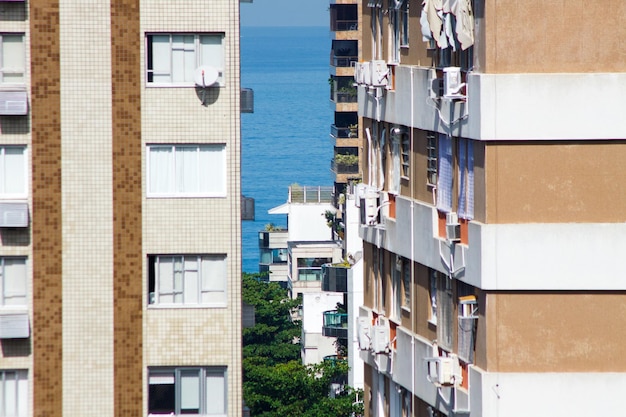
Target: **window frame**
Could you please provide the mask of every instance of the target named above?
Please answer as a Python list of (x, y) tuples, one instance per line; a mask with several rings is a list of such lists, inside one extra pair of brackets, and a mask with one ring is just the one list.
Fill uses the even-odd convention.
[[(226, 366), (212, 366), (192, 367), (182, 366), (184, 367), (149, 367), (147, 376), (148, 392), (148, 416), (153, 416), (172, 415), (176, 416), (183, 415), (189, 415), (190, 413), (182, 413), (182, 377), (184, 373), (197, 372), (199, 377), (198, 386), (199, 413), (190, 415), (221, 417), (226, 417), (228, 412), (228, 374)], [(151, 384), (151, 377), (157, 377), (162, 376), (170, 377), (173, 376), (174, 380), (174, 413), (155, 413), (151, 412), (151, 401), (150, 385), (159, 385), (157, 384)], [(206, 380), (209, 375), (222, 375), (224, 396), (223, 401), (224, 408), (222, 413), (213, 413), (209, 414), (207, 408), (208, 402)]]
[[(4, 256), (0, 258), (0, 310), (5, 309), (28, 309), (28, 271), (27, 258), (20, 256)], [(8, 260), (18, 261), (23, 260), (23, 276), (17, 278), (22, 281), (21, 286), (24, 292), (13, 295), (7, 295), (6, 284), (7, 281), (6, 262)], [(24, 302), (15, 304), (7, 304), (6, 300), (10, 298), (22, 298)], [(15, 279), (16, 277), (11, 277), (11, 279)]]
[(411, 169), (410, 160), (410, 155), (411, 151), (410, 140), (408, 133), (403, 133), (400, 138), (401, 167), (401, 178), (405, 180), (409, 180), (411, 175), (410, 174), (410, 167)]
[(437, 279), (437, 341), (439, 346), (448, 351), (453, 351), (454, 347), (454, 327), (456, 322), (454, 319), (454, 309), (455, 303), (453, 291), (453, 284), (452, 279), (439, 272), (436, 273)]
[[(0, 145), (0, 200), (7, 199), (24, 199), (28, 198), (29, 189), (28, 164), (29, 159), (27, 146), (21, 145)], [(8, 182), (10, 177), (7, 172), (6, 180), (3, 174), (8, 169), (7, 166), (6, 150), (10, 148), (13, 149), (22, 149), (22, 168), (23, 190), (19, 192), (6, 192)]]
[[(28, 370), (22, 369), (6, 369), (4, 370), (0, 370), (0, 391), (3, 397), (7, 390), (8, 374), (14, 374), (15, 388), (14, 409), (7, 409), (8, 403), (2, 396), (0, 403), (0, 415), (8, 415), (18, 417), (28, 417), (29, 401), (29, 389)], [(21, 392), (25, 389), (25, 393)]]
[[(225, 254), (159, 254), (149, 256), (148, 261), (148, 304), (149, 308), (220, 308), (227, 307), (228, 303), (228, 256)], [(183, 286), (180, 292), (183, 298), (183, 302), (161, 302), (162, 292), (160, 290), (161, 278), (159, 274), (159, 269), (160, 261), (168, 258), (172, 260), (172, 271), (174, 271), (175, 263), (182, 261), (183, 266), (181, 282)], [(206, 258), (214, 259), (223, 263), (224, 272), (224, 276), (216, 278), (223, 289), (220, 291), (213, 289), (203, 289), (203, 279), (201, 261)], [(192, 271), (185, 269), (184, 264), (187, 257), (191, 262), (195, 257), (196, 267), (196, 279), (198, 302), (184, 302), (185, 293), (184, 284), (185, 280), (184, 273)], [(202, 302), (202, 295), (205, 293), (221, 293), (221, 301)], [(176, 284), (172, 282), (172, 291), (174, 295), (176, 293), (174, 288)]]
[[(221, 53), (221, 65), (215, 67), (218, 72), (218, 77), (216, 83), (211, 87), (225, 87), (225, 82), (224, 77), (226, 59), (225, 54), (225, 33), (221, 32), (199, 32), (195, 33), (185, 32), (145, 32), (145, 86), (151, 88), (165, 88), (172, 87), (177, 88), (192, 87), (196, 87), (194, 80), (189, 81), (177, 82), (172, 80), (173, 57), (172, 56), (175, 49), (173, 45), (173, 36), (194, 36), (193, 46), (195, 69), (203, 65), (207, 65), (205, 60), (202, 56), (201, 41), (201, 37), (209, 37), (220, 38)], [(153, 81), (155, 71), (154, 66), (154, 53), (151, 48), (153, 44), (152, 36), (169, 36), (169, 74), (159, 74), (164, 76), (169, 75), (171, 81), (167, 82), (160, 81), (156, 82)]]
[(401, 308), (409, 312), (411, 311), (411, 292), (412, 278), (411, 274), (412, 268), (412, 261), (406, 258), (402, 257), (401, 260), (402, 264), (402, 268), (401, 277), (403, 293), (402, 304)]
[[(22, 86), (26, 85), (26, 75), (27, 71), (26, 58), (26, 49), (25, 32), (0, 32), (0, 86), (4, 87), (13, 86)], [(5, 64), (3, 59), (5, 46), (5, 37), (21, 37), (22, 56), (21, 68), (5, 68)], [(13, 74), (17, 75), (21, 74), (21, 81), (8, 82), (4, 80), (6, 74)]]
[(427, 186), (436, 187), (437, 183), (438, 171), (438, 151), (437, 134), (431, 131), (427, 131), (426, 136), (427, 169), (426, 176), (426, 180)]
[[(228, 192), (227, 188), (227, 147), (225, 143), (182, 143), (178, 144), (166, 143), (146, 144), (146, 198), (222, 198), (227, 197)], [(220, 148), (220, 152), (222, 183), (212, 187), (207, 191), (186, 192), (176, 190), (179, 184), (176, 161), (176, 148), (188, 148), (190, 147), (196, 147), (196, 153), (199, 155), (202, 148)], [(167, 163), (171, 165), (167, 167), (171, 179), (173, 191), (151, 191), (152, 170), (154, 163), (152, 160), (151, 150), (157, 148), (171, 148), (171, 160)], [(204, 178), (198, 170), (197, 175), (198, 184)], [(197, 168), (201, 168), (199, 163)]]

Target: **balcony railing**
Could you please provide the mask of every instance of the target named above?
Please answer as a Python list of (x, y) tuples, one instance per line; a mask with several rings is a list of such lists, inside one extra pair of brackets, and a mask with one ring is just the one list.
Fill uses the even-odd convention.
[(322, 332), (324, 336), (330, 337), (347, 338), (348, 326), (348, 313), (341, 313), (335, 310), (333, 311), (327, 311), (323, 313), (323, 327)]
[(298, 281), (321, 281), (322, 273), (321, 268), (298, 268)]
[(322, 291), (338, 292), (347, 293), (348, 273), (349, 267), (338, 265), (334, 266), (330, 264), (322, 265)]
[(327, 186), (319, 186), (315, 187), (307, 186), (289, 186), (289, 203), (328, 203), (333, 201), (333, 187)]
[(358, 21), (356, 20), (336, 20), (332, 25), (332, 29), (330, 30), (339, 31), (347, 31), (358, 30)]
[(352, 89), (348, 91), (338, 91), (334, 93), (333, 101), (336, 103), (356, 103), (357, 101), (357, 91), (355, 87), (352, 91)]
[(358, 163), (350, 164), (340, 163), (336, 162), (333, 158), (333, 160), (331, 160), (331, 170), (336, 174), (358, 174), (359, 170)]
[(330, 134), (336, 138), (358, 138), (358, 131), (357, 127), (340, 127), (333, 124), (331, 126), (331, 130)]
[(358, 56), (341, 56), (335, 55), (332, 58), (331, 66), (332, 65), (335, 67), (351, 67), (354, 62), (358, 62)]

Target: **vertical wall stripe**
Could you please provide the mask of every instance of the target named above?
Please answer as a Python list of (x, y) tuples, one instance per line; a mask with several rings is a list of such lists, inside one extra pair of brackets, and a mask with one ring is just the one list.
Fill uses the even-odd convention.
[(143, 415), (142, 322), (142, 195), (141, 162), (141, 73), (140, 54), (141, 50), (139, 0), (111, 0), (111, 20), (113, 132), (113, 170), (114, 294), (114, 362), (115, 410), (116, 416), (123, 417)]
[(61, 118), (60, 110), (59, 5), (57, 0), (32, 0), (28, 2), (30, 10), (31, 60), (31, 98), (32, 160), (32, 229), (33, 309), (32, 313), (33, 371), (33, 415), (44, 417), (62, 416), (62, 310), (62, 240), (61, 199)]

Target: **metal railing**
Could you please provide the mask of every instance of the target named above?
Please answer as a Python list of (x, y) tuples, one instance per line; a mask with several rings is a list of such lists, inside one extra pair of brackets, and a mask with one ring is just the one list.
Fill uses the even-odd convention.
[(331, 171), (337, 174), (355, 174), (359, 172), (359, 170), (358, 163), (353, 164), (338, 163), (334, 160), (335, 159), (331, 160)]
[(319, 186), (315, 187), (307, 186), (295, 186), (293, 185), (289, 187), (289, 203), (331, 203), (333, 200), (333, 186)]

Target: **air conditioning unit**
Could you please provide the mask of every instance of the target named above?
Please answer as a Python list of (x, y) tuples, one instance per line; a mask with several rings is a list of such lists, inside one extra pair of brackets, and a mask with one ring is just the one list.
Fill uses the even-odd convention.
[(369, 61), (360, 63), (361, 65), (361, 78), (362, 84), (368, 85), (371, 84), (371, 68), (372, 70), (371, 62), (370, 63)]
[(361, 85), (365, 84), (364, 75), (364, 64), (366, 63), (360, 62), (353, 62), (354, 72), (354, 80), (356, 84)]
[(460, 224), (456, 213), (446, 213), (446, 236), (447, 240), (455, 242), (461, 240)]
[(443, 81), (444, 85), (444, 98), (448, 98), (452, 99), (457, 98), (464, 98), (465, 96), (461, 90), (465, 87), (465, 83), (462, 83), (460, 68), (458, 67), (447, 67), (443, 69), (444, 73), (444, 77)]
[(249, 88), (241, 88), (240, 104), (240, 109), (241, 113), (254, 113), (254, 93), (253, 89)]
[(374, 87), (384, 87), (388, 85), (388, 78), (389, 70), (386, 61), (382, 60), (376, 60), (371, 62), (372, 67), (371, 70), (371, 81), (370, 85)]
[(0, 203), (0, 227), (7, 228), (19, 228), (28, 227), (29, 220), (28, 211), (28, 204), (25, 202), (13, 202), (9, 203)]
[(441, 357), (427, 358), (428, 372), (427, 379), (437, 387), (445, 386), (460, 385), (462, 382), (462, 375), (460, 366), (457, 355), (451, 355), (447, 357)]
[(390, 330), (389, 323), (384, 319), (379, 318), (379, 323), (372, 326), (371, 331), (371, 348), (372, 352), (377, 354), (382, 353), (390, 353), (390, 346), (389, 348), (390, 341)]
[(370, 346), (371, 336), (370, 338), (371, 328), (371, 319), (368, 317), (357, 317), (357, 337), (358, 345), (360, 350), (368, 350)]
[(361, 224), (364, 225), (374, 225), (378, 223), (378, 194), (368, 193), (360, 199), (359, 208), (360, 206)]
[(20, 115), (28, 115), (28, 106), (27, 91), (0, 91), (0, 115), (9, 115), (13, 116)]

